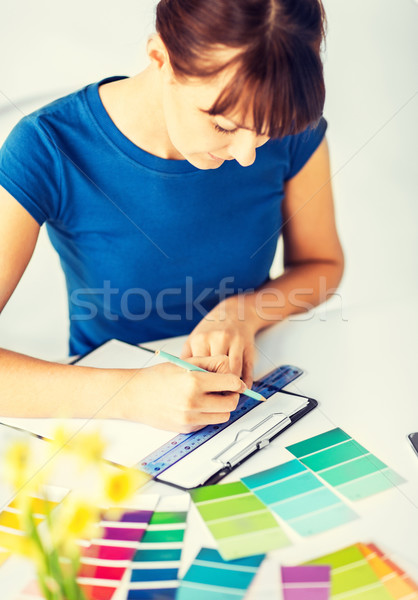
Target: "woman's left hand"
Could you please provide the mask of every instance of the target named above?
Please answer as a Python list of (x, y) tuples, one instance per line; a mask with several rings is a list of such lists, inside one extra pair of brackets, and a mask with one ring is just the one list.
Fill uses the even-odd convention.
[(203, 318), (190, 334), (183, 347), (181, 358), (186, 359), (193, 356), (198, 356), (202, 357), (221, 354), (229, 356), (231, 372), (239, 376), (250, 389), (253, 382), (254, 352), (254, 342), (256, 333), (255, 318), (253, 318), (253, 311), (249, 309), (243, 298), (233, 296), (221, 302)]

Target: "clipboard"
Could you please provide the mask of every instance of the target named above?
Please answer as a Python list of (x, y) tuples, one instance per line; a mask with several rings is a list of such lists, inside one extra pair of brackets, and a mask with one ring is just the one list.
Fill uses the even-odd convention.
[[(242, 395), (237, 410), (231, 413), (231, 420), (221, 425), (209, 426), (191, 434), (168, 434), (162, 443), (154, 447), (149, 455), (144, 455), (134, 466), (150, 475), (157, 481), (168, 484), (183, 490), (187, 490), (204, 485), (215, 484), (286, 430), (316, 407), (318, 403), (315, 399), (281, 389), (303, 373), (301, 369), (289, 365), (285, 365), (274, 370), (254, 383), (253, 388), (264, 395), (269, 400), (261, 403)], [(147, 353), (136, 346), (115, 340), (111, 340), (90, 353), (75, 360), (73, 364), (83, 364), (89, 366), (137, 368), (141, 366), (139, 358)], [(144, 356), (147, 366), (165, 361)], [(162, 434), (160, 430), (153, 429), (152, 434)]]
[[(261, 403), (251, 411), (221, 431), (216, 437), (212, 438), (167, 468), (160, 474), (154, 476), (155, 480), (165, 483), (184, 490), (188, 490), (205, 485), (215, 484), (260, 450), (270, 444), (273, 440), (316, 407), (318, 403), (315, 399), (290, 392), (281, 390), (272, 394), (266, 403)], [(137, 467), (141, 469), (140, 462)]]

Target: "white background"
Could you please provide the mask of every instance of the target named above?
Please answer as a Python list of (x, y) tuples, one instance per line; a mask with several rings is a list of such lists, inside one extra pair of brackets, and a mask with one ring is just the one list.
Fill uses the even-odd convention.
[[(405, 438), (408, 431), (418, 430), (418, 414), (416, 398), (418, 269), (417, 235), (418, 43), (418, 5), (412, 0), (325, 0), (329, 29), (325, 65), (327, 92), (325, 115), (330, 125), (328, 130), (338, 225), (346, 257), (346, 273), (332, 312), (322, 312), (318, 319), (284, 324), (260, 334), (258, 374), (285, 362), (302, 365), (308, 375), (295, 388), (320, 400), (320, 407), (245, 466), (254, 471), (287, 459), (283, 446), (335, 426), (342, 427), (406, 478), (408, 483), (362, 504), (359, 522), (294, 545), (285, 558), (296, 563), (359, 540), (372, 540), (395, 553), (395, 559), (417, 579), (418, 575), (416, 556), (418, 489), (416, 484), (417, 462)], [(145, 40), (152, 31), (154, 0), (121, 0), (117, 5), (109, 0), (65, 3), (54, 0), (2, 0), (0, 15), (0, 143), (20, 117), (51, 100), (107, 76), (119, 74), (133, 75), (145, 67)], [(67, 317), (65, 284), (57, 259), (44, 232), (22, 281), (0, 318), (0, 345), (45, 358), (59, 358), (67, 353)], [(280, 251), (274, 269), (280, 270)]]
[[(325, 115), (329, 123), (328, 136), (331, 152), (333, 180), (339, 230), (346, 256), (346, 270), (340, 292), (343, 308), (353, 306), (384, 307), (418, 292), (417, 203), (418, 76), (417, 67), (418, 45), (418, 5), (413, 0), (324, 0), (329, 23), (325, 65), (327, 96)], [(44, 104), (101, 78), (117, 74), (134, 75), (146, 65), (145, 40), (153, 30), (155, 0), (122, 0), (116, 4), (108, 0), (64, 3), (56, 0), (2, 0), (0, 19), (0, 144), (19, 118)], [(68, 324), (65, 284), (58, 260), (43, 230), (34, 256), (21, 282), (0, 318), (0, 346), (45, 358), (59, 358), (67, 353)], [(383, 335), (386, 327), (384, 315), (381, 321)]]

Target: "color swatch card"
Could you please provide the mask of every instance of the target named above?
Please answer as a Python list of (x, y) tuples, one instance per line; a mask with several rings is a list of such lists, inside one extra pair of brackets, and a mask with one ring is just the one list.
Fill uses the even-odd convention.
[(384, 463), (339, 428), (336, 428), (288, 447), (286, 448), (306, 466), (319, 475), (330, 485), (335, 487), (339, 492), (350, 500), (358, 500), (390, 488), (404, 482), (404, 479), (392, 470)]
[(265, 555), (257, 555), (230, 561), (223, 560), (219, 553), (215, 549), (202, 548), (182, 580), (175, 600), (237, 600), (243, 598), (259, 567)]
[(333, 491), (329, 489), (297, 459), (241, 479), (244, 484), (266, 505), (301, 535), (305, 536), (323, 532), (358, 518), (356, 513), (344, 503)]
[(166, 599), (175, 598), (178, 586), (178, 572), (180, 564), (190, 499), (187, 494), (163, 497), (157, 505), (157, 509), (152, 516), (147, 529), (131, 561), (127, 598), (131, 600), (142, 599)]
[(289, 540), (268, 508), (239, 480), (238, 482), (201, 487), (190, 491), (190, 495), (198, 510), (217, 543), (219, 551), (225, 561), (267, 552), (290, 544)]
[(111, 510), (104, 514), (100, 524), (103, 533), (101, 539), (95, 539), (82, 551), (81, 566), (78, 579), (88, 598), (94, 598), (94, 600), (110, 600), (119, 586), (138, 547), (138, 543), (143, 537), (158, 500), (158, 495), (140, 495), (136, 503), (137, 508), (121, 509), (123, 514), (115, 521)]
[[(0, 565), (4, 562), (12, 552), (19, 552), (25, 537), (22, 520), (22, 513), (16, 498), (0, 512)], [(47, 499), (30, 495), (25, 500), (30, 502), (34, 516), (35, 523), (38, 525), (44, 521), (47, 513), (52, 511), (64, 498), (68, 493), (67, 489), (60, 488), (53, 486), (45, 486), (45, 495)]]
[(395, 600), (418, 600), (418, 586), (411, 580), (407, 574), (392, 561), (383, 555), (383, 553), (373, 544), (364, 544), (360, 543), (356, 544), (378, 577), (382, 580), (383, 584)]
[(330, 554), (321, 557), (308, 563), (317, 565), (321, 564), (331, 566), (331, 600), (393, 600), (393, 598), (375, 572), (371, 567), (357, 545), (351, 546)]
[(281, 566), (281, 584), (283, 600), (329, 600), (330, 596), (330, 574), (331, 570), (330, 566), (324, 565), (303, 565), (299, 566)]
[(415, 594), (414, 599), (418, 594), (418, 583), (410, 578), (410, 576), (391, 559), (390, 556), (385, 555), (380, 548), (373, 544), (369, 544), (368, 547), (391, 568), (399, 575), (401, 579), (407, 583), (409, 587)]
[(12, 553), (4, 549), (0, 549), (0, 567), (10, 556), (11, 554)]
[(39, 587), (37, 580), (34, 580), (27, 584), (24, 588), (14, 600), (45, 600), (45, 598)]

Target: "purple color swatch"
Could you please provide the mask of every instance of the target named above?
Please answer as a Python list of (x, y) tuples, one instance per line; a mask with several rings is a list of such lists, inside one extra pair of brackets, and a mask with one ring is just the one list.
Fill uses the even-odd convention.
[(121, 522), (138, 523), (143, 523), (148, 524), (149, 520), (150, 520), (152, 515), (153, 515), (153, 511), (147, 511), (141, 510), (143, 511), (131, 511), (125, 512), (120, 520)]
[[(123, 509), (118, 509), (125, 511), (119, 519), (118, 517), (118, 521), (122, 522), (131, 523), (148, 523), (154, 511), (143, 510)], [(111, 513), (107, 514), (105, 512), (102, 516), (102, 521), (113, 521)]]
[(310, 566), (301, 566), (281, 567), (282, 590), (284, 600), (329, 600), (330, 596), (330, 566), (323, 565), (319, 566)]
[(107, 540), (128, 541), (138, 541), (140, 537), (142, 537), (144, 530), (139, 528), (139, 529), (124, 528), (114, 527), (104, 527), (104, 533), (103, 538)]

